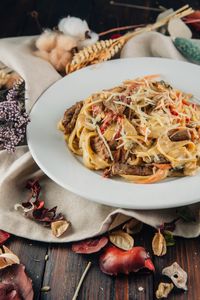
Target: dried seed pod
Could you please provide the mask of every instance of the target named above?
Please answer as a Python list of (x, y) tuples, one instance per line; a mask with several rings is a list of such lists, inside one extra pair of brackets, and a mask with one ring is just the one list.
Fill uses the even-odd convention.
[(162, 270), (162, 274), (169, 277), (172, 281), (176, 287), (185, 290), (187, 290), (187, 284), (186, 286), (187, 280), (187, 273), (179, 266), (177, 262), (174, 262), (171, 266), (167, 267)]
[(65, 220), (60, 220), (58, 221), (53, 222), (52, 221), (51, 226), (52, 234), (53, 232), (54, 236), (59, 237), (64, 233), (65, 233), (68, 228), (70, 224), (71, 223)]
[(125, 39), (108, 39), (110, 40), (105, 40), (99, 41), (94, 44), (84, 48), (82, 50), (75, 54), (72, 60), (66, 67), (66, 73), (70, 73), (74, 71), (78, 70), (85, 66), (94, 64), (108, 60), (115, 56), (122, 48), (125, 43)]
[(161, 282), (158, 287), (157, 291), (156, 292), (156, 298), (158, 299), (167, 298), (169, 294), (172, 290), (174, 286), (172, 283), (165, 283)]
[(133, 248), (134, 242), (133, 238), (127, 233), (121, 230), (117, 231), (116, 231), (109, 234), (109, 238), (110, 242), (119, 248), (125, 250), (129, 250)]
[(44, 286), (41, 288), (41, 292), (49, 292), (51, 290), (50, 286)]
[(126, 233), (131, 234), (131, 235), (136, 234), (140, 232), (143, 226), (143, 223), (136, 219), (132, 218), (132, 219), (128, 221), (128, 222), (123, 225), (123, 229)]
[(161, 256), (165, 255), (167, 251), (166, 241), (164, 237), (160, 231), (160, 229), (154, 236), (154, 237), (152, 241), (152, 248), (154, 255)]
[(11, 265), (16, 264), (20, 264), (20, 261), (18, 257), (9, 249), (5, 246), (2, 246), (0, 249), (0, 269), (3, 269)]

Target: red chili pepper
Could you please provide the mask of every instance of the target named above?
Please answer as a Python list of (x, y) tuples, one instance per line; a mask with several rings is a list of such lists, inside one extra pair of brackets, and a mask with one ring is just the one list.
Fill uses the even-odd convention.
[(146, 268), (152, 271), (156, 271), (153, 264), (149, 256), (149, 255), (143, 247), (134, 247), (130, 250), (126, 251), (120, 249), (113, 246), (109, 246), (100, 257), (100, 267), (102, 271), (103, 272), (110, 275), (118, 275), (119, 273), (128, 274), (131, 272), (136, 272), (140, 270), (141, 269)]

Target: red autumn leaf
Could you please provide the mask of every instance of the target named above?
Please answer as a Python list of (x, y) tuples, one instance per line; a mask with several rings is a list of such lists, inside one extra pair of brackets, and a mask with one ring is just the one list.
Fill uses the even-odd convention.
[(149, 256), (149, 255), (143, 247), (134, 247), (130, 250), (126, 251), (120, 249), (114, 246), (108, 246), (100, 257), (100, 267), (101, 271), (107, 274), (112, 275), (118, 275), (119, 273), (128, 274), (132, 272), (136, 272), (140, 270), (141, 269), (146, 268), (152, 271), (156, 271), (153, 264)]
[(76, 253), (82, 254), (86, 254), (95, 253), (101, 250), (108, 242), (108, 238), (106, 237), (102, 237), (99, 239), (89, 239), (78, 242), (73, 244), (72, 247), (72, 251), (74, 251)]
[(33, 298), (32, 280), (29, 278), (25, 272), (25, 267), (21, 264), (14, 264), (12, 265), (0, 270), (0, 299), (3, 300), (20, 300), (24, 299), (28, 300), (32, 300)]
[(10, 234), (2, 230), (0, 230), (0, 245), (4, 244), (7, 240), (8, 239), (10, 238)]

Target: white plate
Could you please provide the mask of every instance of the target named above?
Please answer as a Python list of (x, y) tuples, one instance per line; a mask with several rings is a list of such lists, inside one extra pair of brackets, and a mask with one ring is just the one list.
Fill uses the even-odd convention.
[(160, 74), (162, 79), (167, 81), (173, 86), (200, 97), (200, 67), (193, 64), (167, 59), (155, 58), (137, 58), (133, 59), (127, 59), (115, 60), (82, 69), (69, 75), (52, 85), (39, 99), (31, 112), (31, 121), (28, 127), (28, 144), (33, 157), (41, 169), (53, 180), (61, 186), (77, 194), (96, 202), (118, 207), (140, 209), (153, 209), (173, 207), (196, 202), (200, 199), (200, 175), (175, 179), (153, 184), (146, 185), (142, 185), (130, 183), (117, 179), (104, 179), (99, 173), (90, 170), (83, 166), (80, 160), (69, 151), (64, 141), (62, 133), (57, 130), (57, 123), (62, 117), (65, 110), (76, 102), (87, 97), (92, 93), (106, 88), (110, 88), (120, 83), (124, 80), (146, 75), (151, 74)]

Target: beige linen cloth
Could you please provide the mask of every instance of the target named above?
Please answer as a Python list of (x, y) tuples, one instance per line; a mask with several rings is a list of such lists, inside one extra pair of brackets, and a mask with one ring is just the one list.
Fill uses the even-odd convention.
[[(60, 187), (45, 175), (38, 167), (32, 158), (27, 146), (17, 147), (15, 154), (9, 154), (5, 151), (0, 151), (0, 228), (11, 233), (21, 237), (48, 242), (68, 242), (88, 238), (105, 232), (111, 225), (115, 226), (120, 224), (131, 217), (135, 218), (154, 227), (166, 222), (173, 220), (176, 216), (176, 209), (154, 210), (143, 211), (115, 208), (91, 202), (76, 195)], [(43, 60), (32, 55), (34, 41), (36, 37), (21, 37), (0, 40), (0, 61), (16, 71), (23, 77), (26, 83), (27, 97), (26, 106), (28, 113), (41, 93), (56, 81), (60, 79), (60, 75), (55, 71), (51, 65)], [(58, 206), (58, 212), (62, 212), (71, 223), (71, 228), (59, 239), (53, 236), (50, 229), (46, 228), (39, 224), (22, 216), (20, 212), (14, 210), (14, 205), (26, 199), (27, 193), (24, 187), (27, 180), (36, 176), (40, 177), (43, 188), (43, 193), (42, 197), (46, 202), (46, 206), (50, 208), (56, 205)], [(126, 44), (121, 53), (121, 57), (154, 56), (173, 58), (177, 59), (184, 60), (182, 56), (175, 48), (169, 38), (157, 33), (147, 33), (139, 36), (131, 40)], [(197, 222), (193, 223), (185, 223), (180, 220), (177, 224), (176, 235), (187, 237), (197, 237), (200, 233), (200, 224), (199, 203), (191, 206), (196, 215)]]

